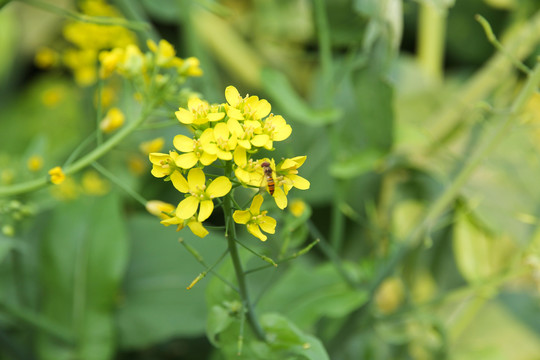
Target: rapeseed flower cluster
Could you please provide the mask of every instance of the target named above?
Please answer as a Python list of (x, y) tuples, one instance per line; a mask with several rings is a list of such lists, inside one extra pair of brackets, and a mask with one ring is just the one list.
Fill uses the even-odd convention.
[[(274, 150), (274, 143), (285, 140), (292, 134), (292, 129), (282, 116), (271, 114), (271, 106), (266, 100), (253, 96), (242, 97), (234, 86), (228, 86), (225, 91), (226, 104), (211, 104), (196, 97), (189, 98), (186, 108), (180, 108), (175, 114), (179, 122), (189, 127), (193, 135), (189, 136), (179, 134), (174, 137), (173, 142), (175, 149), (166, 153), (150, 152), (149, 157), (152, 164), (151, 175), (170, 181), (175, 188), (186, 197), (176, 206), (160, 202), (150, 202), (151, 212), (161, 218), (164, 225), (177, 225), (179, 230), (187, 226), (198, 236), (203, 237), (209, 232), (201, 224), (209, 218), (215, 207), (214, 201), (225, 196), (233, 197), (233, 190), (239, 187), (259, 189), (259, 193), (255, 194), (248, 209), (242, 209), (233, 201), (234, 213), (232, 217), (236, 223), (246, 225), (248, 232), (263, 241), (268, 238), (263, 232), (275, 234), (276, 220), (267, 215), (267, 211), (260, 211), (264, 198), (261, 193), (266, 192), (275, 202), (278, 208), (283, 209), (287, 207), (287, 195), (292, 188), (304, 190), (310, 187), (309, 181), (298, 175), (298, 170), (306, 159), (305, 155), (277, 161), (271, 158), (256, 158), (260, 149)], [(212, 174), (206, 169), (211, 165), (215, 168), (224, 168), (225, 175)]]

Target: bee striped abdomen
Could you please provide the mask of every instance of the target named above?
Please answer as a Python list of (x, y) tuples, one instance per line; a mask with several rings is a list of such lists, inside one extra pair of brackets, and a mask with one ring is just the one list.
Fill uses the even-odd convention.
[(273, 195), (275, 188), (275, 184), (272, 175), (272, 170), (270, 166), (270, 163), (265, 161), (261, 165), (261, 167), (263, 167), (265, 177), (267, 182), (268, 192), (272, 195)]

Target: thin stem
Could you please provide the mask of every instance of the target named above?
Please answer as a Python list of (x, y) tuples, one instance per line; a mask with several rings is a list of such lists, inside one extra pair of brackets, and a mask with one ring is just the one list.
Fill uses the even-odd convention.
[(122, 189), (140, 203), (143, 207), (147, 205), (147, 200), (134, 190), (125, 185), (121, 180), (112, 173), (102, 166), (97, 162), (93, 162), (92, 165), (98, 171), (116, 185)]
[[(138, 127), (147, 117), (153, 107), (154, 106), (148, 106), (144, 111), (144, 108), (138, 119), (128, 124), (107, 140), (103, 144), (84, 156), (74, 163), (63, 170), (66, 175), (70, 175), (86, 167), (104, 155), (113, 148)], [(22, 183), (0, 187), (0, 197), (5, 196), (15, 195), (39, 189), (49, 184), (49, 177), (48, 176)]]
[[(319, 60), (321, 65), (324, 87), (328, 93), (333, 93), (333, 76), (332, 53), (330, 32), (324, 0), (314, 0), (315, 23), (316, 23), (319, 48)], [(330, 107), (332, 102), (332, 97), (328, 96), (324, 96), (326, 102), (325, 106)]]
[(144, 22), (134, 21), (130, 21), (123, 18), (114, 17), (92, 16), (65, 9), (54, 5), (53, 4), (37, 0), (18, 0), (21, 2), (35, 7), (58, 15), (69, 19), (81, 22), (101, 25), (120, 26), (134, 30), (148, 30), (149, 24)]
[(512, 54), (508, 52), (498, 40), (495, 35), (489, 23), (485, 18), (480, 15), (476, 15), (474, 19), (480, 23), (484, 30), (487, 38), (494, 47), (501, 53), (506, 55), (514, 65), (518, 69), (525, 73), (525, 74), (529, 74), (531, 70)]
[(421, 68), (430, 76), (439, 81), (443, 79), (443, 61), (445, 37), (446, 17), (446, 11), (440, 10), (436, 6), (429, 2), (420, 2), (418, 38), (418, 52), (417, 57)]
[[(246, 278), (243, 269), (237, 246), (236, 237), (235, 224), (232, 215), (232, 193), (230, 193), (225, 196), (223, 206), (226, 227), (226, 235), (229, 251), (234, 268), (238, 284), (239, 292), (245, 308), (248, 322), (255, 334), (260, 340), (265, 341), (266, 337), (264, 332), (256, 316), (253, 304), (250, 300), (246, 282)], [(228, 165), (225, 172), (225, 176), (231, 177), (232, 169), (232, 165)]]

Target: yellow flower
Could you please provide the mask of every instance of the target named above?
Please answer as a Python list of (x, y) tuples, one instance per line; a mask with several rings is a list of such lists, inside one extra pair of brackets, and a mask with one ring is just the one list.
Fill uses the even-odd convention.
[(237, 147), (234, 152), (234, 161), (237, 166), (235, 169), (235, 174), (239, 181), (244, 185), (259, 187), (263, 180), (263, 170), (258, 161), (255, 161), (251, 159), (247, 160), (247, 153), (245, 149), (241, 147)]
[(268, 143), (269, 138), (268, 135), (260, 134), (256, 134), (257, 132), (261, 132), (261, 124), (259, 121), (247, 120), (241, 123), (237, 120), (232, 118), (227, 121), (227, 125), (230, 131), (237, 137), (239, 145), (248, 150), (251, 150), (252, 145), (256, 147), (261, 147)]
[(122, 61), (118, 66), (118, 72), (122, 75), (129, 77), (133, 77), (138, 76), (145, 73), (146, 69), (146, 65), (145, 58), (142, 52), (136, 45), (130, 44), (125, 49), (125, 54)]
[(181, 192), (189, 192), (190, 195), (180, 202), (176, 210), (176, 216), (182, 219), (189, 219), (199, 210), (197, 221), (202, 222), (210, 216), (214, 207), (212, 199), (224, 196), (231, 190), (232, 185), (229, 179), (224, 176), (219, 177), (209, 183), (208, 188), (206, 185), (206, 179), (203, 171), (198, 168), (189, 170), (187, 182), (179, 186)]
[(239, 224), (246, 224), (247, 230), (253, 235), (263, 241), (267, 241), (267, 236), (262, 233), (261, 229), (269, 234), (275, 234), (276, 220), (266, 215), (268, 211), (260, 211), (260, 208), (263, 202), (263, 197), (260, 195), (256, 195), (253, 200), (249, 210), (236, 210), (233, 215), (234, 221)]
[(55, 51), (50, 48), (46, 47), (41, 47), (37, 52), (35, 56), (34, 61), (35, 65), (39, 68), (45, 69), (50, 68), (58, 64), (59, 60), (59, 54)]
[(103, 51), (99, 53), (99, 60), (101, 64), (100, 70), (99, 75), (100, 73), (100, 78), (104, 79), (109, 77), (115, 71), (116, 71), (120, 63), (124, 60), (125, 54), (124, 49), (120, 48), (115, 48), (110, 51)]
[(43, 166), (43, 158), (39, 155), (33, 155), (28, 159), (27, 164), (27, 166), (30, 171), (34, 171), (35, 172), (40, 170)]
[(190, 57), (185, 59), (178, 59), (177, 66), (176, 64), (178, 74), (180, 75), (187, 76), (198, 77), (203, 75), (203, 71), (200, 67), (200, 60), (194, 57)]
[(266, 143), (263, 145), (266, 149), (271, 150), (273, 149), (273, 141), (282, 141), (288, 138), (292, 132), (292, 129), (290, 125), (288, 125), (283, 117), (279, 115), (275, 116), (271, 113), (263, 122), (262, 131), (262, 135), (267, 135), (268, 137)]
[(169, 67), (174, 65), (174, 61), (176, 53), (173, 46), (167, 41), (162, 38), (157, 45), (153, 40), (148, 40), (147, 43), (148, 48), (156, 55), (156, 65), (163, 67)]
[(182, 192), (187, 192), (185, 184), (187, 183), (176, 163), (180, 157), (176, 152), (170, 151), (168, 155), (161, 153), (153, 153), (149, 154), (149, 158), (153, 165), (153, 167), (151, 171), (152, 175), (158, 178), (167, 177), (170, 179), (176, 189)]
[(224, 112), (220, 112), (218, 106), (214, 105), (210, 107), (207, 102), (195, 97), (188, 99), (188, 110), (183, 108), (179, 108), (179, 111), (176, 111), (175, 114), (177, 118), (181, 123), (186, 124), (201, 125), (210, 122), (218, 121), (224, 118), (225, 114)]
[(60, 166), (57, 166), (49, 170), (48, 174), (50, 175), (50, 180), (53, 184), (58, 185), (62, 183), (65, 179), (66, 178)]
[(225, 96), (228, 104), (226, 106), (227, 114), (230, 118), (238, 120), (259, 120), (267, 116), (271, 110), (271, 106), (266, 100), (262, 99), (261, 100), (256, 96), (242, 98), (237, 89), (233, 86), (228, 86), (225, 91)]
[(97, 76), (96, 62), (98, 55), (95, 49), (83, 49), (79, 50), (69, 49), (63, 53), (63, 61), (66, 66), (72, 70), (75, 77), (75, 81), (82, 86), (88, 86), (96, 82)]
[(199, 237), (203, 238), (209, 233), (204, 227), (200, 221), (194, 216), (186, 220), (180, 218), (176, 216), (168, 217), (167, 215), (167, 219), (162, 220), (160, 223), (166, 226), (177, 225), (177, 231), (181, 230), (187, 225), (194, 234)]
[(307, 210), (307, 205), (303, 200), (299, 199), (296, 199), (291, 202), (289, 210), (297, 218), (303, 215)]
[(81, 183), (84, 190), (86, 194), (100, 196), (106, 194), (110, 190), (110, 186), (109, 182), (100, 177), (98, 173), (94, 171), (90, 170), (85, 172), (82, 177)]
[(236, 135), (230, 133), (226, 123), (219, 123), (213, 128), (206, 129), (201, 136), (201, 143), (204, 151), (210, 154), (216, 154), (219, 159), (229, 161), (227, 160), (232, 160), (233, 157), (231, 152), (235, 150), (237, 143)]
[(139, 146), (140, 151), (145, 154), (154, 153), (159, 152), (163, 147), (165, 142), (163, 138), (159, 137), (145, 142), (142, 142)]
[(125, 120), (125, 116), (121, 110), (113, 106), (107, 113), (104, 119), (100, 123), (100, 129), (105, 133), (109, 133), (117, 129), (123, 125)]
[(298, 175), (298, 168), (303, 164), (306, 159), (306, 156), (300, 156), (289, 159), (283, 159), (278, 165), (274, 167), (274, 160), (262, 159), (270, 162), (274, 173), (275, 187), (273, 195), (276, 204), (280, 209), (284, 209), (287, 205), (288, 202), (287, 197), (288, 192), (294, 187), (303, 190), (309, 189), (310, 185), (310, 182), (304, 178)]
[(174, 205), (157, 200), (151, 200), (146, 202), (146, 210), (151, 214), (158, 217), (162, 220), (170, 219), (173, 216), (167, 214), (174, 214), (175, 209)]
[(189, 169), (196, 165), (198, 161), (205, 166), (212, 164), (217, 158), (217, 153), (212, 154), (205, 151), (202, 144), (211, 142), (212, 133), (204, 132), (199, 139), (192, 139), (184, 135), (176, 135), (173, 140), (174, 147), (184, 153), (176, 158), (176, 163), (180, 168)]

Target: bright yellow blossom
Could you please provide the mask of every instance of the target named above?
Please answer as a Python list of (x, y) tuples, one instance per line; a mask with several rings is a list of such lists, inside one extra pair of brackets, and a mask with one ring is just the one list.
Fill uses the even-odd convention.
[(210, 154), (216, 154), (219, 159), (224, 160), (232, 160), (232, 153), (235, 149), (237, 144), (237, 139), (235, 135), (230, 133), (226, 123), (219, 123), (213, 128), (206, 129), (201, 136), (201, 143), (204, 151)]
[[(289, 159), (283, 159), (275, 168), (275, 188), (273, 196), (277, 205), (280, 209), (284, 209), (287, 205), (287, 198), (286, 196), (292, 187), (295, 187), (301, 190), (307, 190), (310, 186), (310, 182), (304, 178), (298, 175), (298, 168), (303, 164), (306, 159), (306, 156), (299, 156)], [(273, 165), (273, 160), (271, 162)]]
[(62, 183), (65, 179), (66, 177), (62, 170), (60, 166), (57, 166), (49, 170), (48, 174), (50, 175), (50, 180), (53, 184), (58, 185)]
[(198, 161), (205, 166), (212, 164), (217, 158), (217, 153), (212, 154), (205, 151), (202, 144), (211, 142), (213, 135), (212, 133), (204, 132), (199, 139), (193, 139), (181, 134), (174, 137), (173, 142), (175, 148), (185, 153), (176, 158), (176, 163), (180, 168), (189, 169), (196, 165)]
[(151, 214), (158, 217), (162, 220), (166, 220), (171, 218), (170, 214), (174, 214), (175, 206), (171, 204), (157, 200), (151, 200), (146, 202), (146, 210)]
[(203, 71), (200, 67), (200, 60), (194, 57), (190, 57), (185, 59), (179, 59), (176, 66), (177, 67), (177, 71), (179, 75), (184, 76), (198, 77), (203, 75)]
[(100, 128), (104, 133), (108, 133), (112, 132), (120, 127), (124, 124), (125, 118), (124, 113), (119, 109), (113, 106), (107, 113), (104, 119), (100, 123)]
[(229, 179), (223, 175), (211, 181), (206, 187), (206, 179), (203, 171), (197, 167), (189, 171), (187, 182), (183, 186), (183, 192), (189, 192), (190, 195), (180, 202), (176, 210), (176, 216), (182, 219), (189, 219), (199, 210), (197, 220), (201, 222), (207, 219), (212, 213), (214, 206), (212, 199), (224, 196), (231, 190), (232, 185)]
[(234, 152), (234, 161), (237, 166), (235, 169), (235, 174), (239, 181), (244, 185), (254, 186), (256, 187), (262, 184), (264, 174), (259, 162), (251, 159), (247, 160), (247, 153), (245, 149), (241, 147), (237, 147)]
[(160, 223), (166, 226), (177, 225), (177, 231), (181, 230), (187, 225), (194, 234), (199, 237), (203, 238), (209, 233), (204, 227), (201, 222), (197, 220), (196, 216), (192, 216), (192, 217), (186, 220), (182, 219), (175, 215), (171, 217), (167, 217), (167, 219), (162, 220)]
[(179, 108), (179, 111), (176, 111), (175, 114), (178, 120), (182, 123), (188, 125), (192, 124), (195, 125), (201, 125), (210, 122), (218, 121), (224, 118), (225, 114), (224, 112), (220, 112), (218, 106), (210, 106), (207, 102), (195, 97), (188, 99), (188, 110), (183, 108)]
[(259, 121), (247, 120), (241, 123), (237, 120), (232, 118), (228, 120), (227, 125), (230, 131), (237, 137), (239, 145), (248, 150), (252, 149), (252, 145), (256, 147), (261, 147), (268, 143), (269, 137), (268, 135), (260, 134), (256, 134), (257, 132), (261, 132), (261, 124)]
[(263, 121), (263, 125), (261, 131), (261, 135), (267, 135), (268, 137), (266, 143), (263, 145), (266, 149), (271, 150), (273, 149), (273, 141), (282, 141), (288, 138), (292, 132), (292, 129), (290, 125), (288, 125), (283, 117), (279, 115), (275, 116), (271, 114)]
[(236, 210), (233, 215), (233, 218), (236, 223), (242, 224), (246, 224), (247, 230), (253, 235), (263, 241), (267, 241), (267, 236), (262, 233), (261, 229), (269, 234), (275, 234), (276, 220), (266, 215), (268, 211), (260, 211), (260, 208), (263, 202), (263, 197), (260, 195), (256, 195), (253, 200), (249, 210)]
[(165, 141), (162, 137), (160, 137), (144, 142), (142, 142), (139, 146), (140, 151), (145, 154), (153, 153), (161, 151), (164, 145)]
[(174, 151), (169, 151), (169, 154), (157, 153), (150, 153), (149, 158), (153, 166), (151, 172), (154, 177), (160, 178), (168, 176), (172, 174), (176, 169), (177, 171), (176, 160), (179, 155)]
[(167, 41), (162, 38), (157, 45), (153, 40), (148, 40), (147, 43), (148, 48), (156, 55), (156, 65), (163, 67), (169, 67), (174, 65), (174, 61), (176, 53), (173, 46)]
[(123, 62), (125, 56), (125, 52), (123, 48), (115, 48), (110, 51), (103, 51), (99, 53), (99, 60), (101, 64), (99, 75), (103, 79), (107, 78), (112, 75), (113, 72), (117, 70), (119, 64)]
[(259, 120), (267, 116), (271, 110), (271, 106), (266, 100), (262, 99), (261, 100), (256, 96), (242, 98), (237, 89), (233, 86), (228, 86), (225, 91), (225, 96), (228, 104), (226, 105), (227, 115), (232, 119), (241, 120)]

